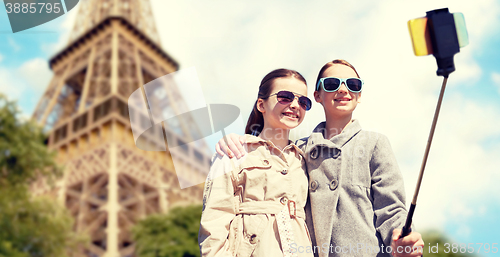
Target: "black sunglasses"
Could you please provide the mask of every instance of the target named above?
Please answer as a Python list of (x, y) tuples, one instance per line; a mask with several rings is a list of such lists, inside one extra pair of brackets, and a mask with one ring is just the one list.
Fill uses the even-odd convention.
[(345, 79), (333, 77), (326, 77), (320, 79), (316, 87), (316, 91), (318, 91), (321, 85), (324, 91), (327, 92), (333, 92), (337, 91), (342, 83), (346, 83), (345, 84), (348, 90), (354, 93), (359, 93), (362, 89), (363, 82), (361, 79), (357, 78), (349, 78)]
[(295, 97), (298, 97), (298, 102), (301, 107), (307, 111), (311, 109), (312, 103), (310, 99), (308, 97), (300, 95), (297, 95), (292, 92), (283, 90), (276, 93), (270, 95), (269, 97), (276, 95), (277, 99), (280, 104), (288, 104), (294, 101)]

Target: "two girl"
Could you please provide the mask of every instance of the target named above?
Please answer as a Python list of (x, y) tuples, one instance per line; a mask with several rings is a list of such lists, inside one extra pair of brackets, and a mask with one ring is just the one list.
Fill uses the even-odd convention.
[[(306, 163), (309, 197), (306, 208), (306, 222), (312, 239), (313, 253), (317, 256), (421, 256), (424, 244), (419, 233), (413, 232), (404, 238), (398, 239), (406, 217), (405, 198), (403, 179), (388, 140), (383, 134), (362, 130), (359, 121), (352, 119), (352, 114), (360, 100), (363, 83), (355, 68), (345, 60), (335, 60), (324, 65), (318, 75), (314, 95), (315, 100), (322, 105), (327, 120), (317, 125), (311, 136), (297, 141), (296, 145), (303, 151)], [(244, 152), (241, 144), (247, 139), (231, 134), (226, 145), (222, 139), (216, 147), (219, 154), (223, 155), (222, 149), (229, 155), (241, 156)]]

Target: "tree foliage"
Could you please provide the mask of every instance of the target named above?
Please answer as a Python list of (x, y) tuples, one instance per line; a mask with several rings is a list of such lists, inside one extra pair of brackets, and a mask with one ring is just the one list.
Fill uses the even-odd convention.
[(66, 247), (78, 240), (76, 236), (71, 232), (73, 222), (71, 217), (64, 208), (58, 205), (53, 199), (41, 197), (31, 199), (26, 190), (22, 188), (9, 187), (10, 190), (0, 189), (0, 228), (0, 256), (55, 256), (65, 256)]
[(66, 249), (77, 246), (77, 244), (85, 242), (84, 238), (76, 236), (72, 231), (73, 220), (65, 208), (61, 206), (53, 199), (45, 197), (32, 197), (28, 189), (29, 184), (41, 177), (53, 179), (61, 174), (61, 170), (55, 163), (54, 154), (48, 151), (44, 143), (46, 138), (41, 128), (31, 121), (20, 121), (19, 112), (15, 102), (11, 102), (4, 96), (0, 94), (0, 240), (0, 257), (9, 257), (66, 256)]
[(200, 256), (197, 236), (198, 238), (199, 225), (201, 217), (202, 205), (194, 205), (192, 206), (173, 208), (167, 215), (152, 215), (140, 221), (132, 230), (133, 236), (136, 243), (136, 254), (140, 257), (191, 257)]
[[(428, 231), (421, 234), (425, 243), (424, 252), (424, 257), (471, 257), (476, 256), (472, 253), (468, 253), (465, 251), (473, 250), (464, 248), (464, 245), (461, 246), (455, 242), (454, 242), (442, 233), (435, 231)], [(457, 248), (453, 248), (453, 244), (456, 244)], [(477, 252), (477, 246), (473, 246), (475, 247), (475, 252)]]
[(32, 121), (20, 121), (20, 113), (15, 102), (10, 101), (0, 93), (0, 187), (4, 187), (10, 185), (26, 184), (41, 176), (51, 179), (61, 174), (61, 170), (56, 164), (54, 160), (54, 153), (48, 151), (44, 142), (46, 138), (41, 128)]

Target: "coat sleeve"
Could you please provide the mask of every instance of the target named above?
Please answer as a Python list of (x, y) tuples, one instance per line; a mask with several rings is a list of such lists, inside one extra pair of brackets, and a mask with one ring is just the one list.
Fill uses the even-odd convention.
[(402, 175), (398, 167), (397, 162), (392, 150), (389, 142), (386, 136), (380, 135), (374, 148), (370, 163), (370, 169), (372, 177), (372, 188), (373, 206), (376, 217), (375, 226), (376, 230), (380, 233), (382, 239), (385, 245), (391, 245), (392, 231), (396, 228), (402, 228), (405, 221), (407, 212), (405, 206), (405, 193)]
[(237, 199), (234, 195), (234, 190), (231, 160), (226, 156), (222, 157), (216, 154), (205, 184), (203, 211), (201, 219), (198, 240), (200, 248), (201, 256), (207, 257), (218, 256), (232, 256), (228, 250), (228, 237), (230, 224), (236, 215), (236, 209), (238, 205)]

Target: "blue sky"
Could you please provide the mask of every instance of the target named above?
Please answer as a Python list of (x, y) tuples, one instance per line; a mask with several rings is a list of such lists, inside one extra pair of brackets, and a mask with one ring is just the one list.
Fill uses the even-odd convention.
[[(310, 96), (315, 78), (321, 66), (332, 59), (343, 58), (352, 63), (366, 82), (361, 103), (355, 112), (355, 118), (359, 119), (363, 128), (384, 133), (389, 137), (404, 177), (408, 202), (412, 197), (442, 79), (435, 75), (436, 67), (433, 56), (417, 57), (413, 54), (406, 24), (407, 20), (424, 16), (426, 11), (449, 6), (451, 12), (463, 12), (468, 29), (470, 45), (462, 49), (455, 57), (456, 70), (450, 77), (418, 202), (414, 220), (419, 230), (432, 229), (443, 231), (452, 239), (461, 243), (500, 243), (500, 236), (496, 230), (500, 227), (500, 188), (496, 184), (500, 179), (500, 69), (500, 2), (494, 0), (460, 1), (400, 1), (392, 0), (370, 1), (266, 1), (240, 2), (225, 0), (207, 2), (196, 0), (177, 1), (167, 0), (152, 0), (154, 15), (163, 48), (179, 62), (182, 68), (196, 67), (206, 102), (233, 104), (239, 107), (245, 121), (254, 102), (260, 80), (269, 71), (282, 67), (298, 70), (308, 80)], [(0, 91), (13, 99), (17, 99), (25, 116), (30, 116), (52, 75), (47, 60), (64, 46), (73, 23), (75, 11), (38, 27), (12, 35), (3, 4), (0, 8)], [(306, 136), (324, 116), (321, 106), (313, 104), (313, 108), (293, 134), (295, 138)], [(186, 98), (187, 102), (200, 100)]]

